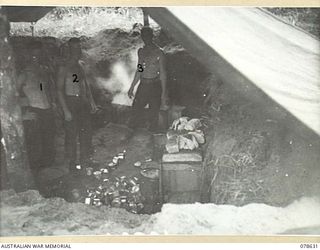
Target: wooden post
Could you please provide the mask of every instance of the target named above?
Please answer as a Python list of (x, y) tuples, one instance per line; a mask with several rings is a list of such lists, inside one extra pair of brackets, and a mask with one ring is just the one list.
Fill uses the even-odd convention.
[(143, 8), (142, 10), (143, 12), (144, 26), (148, 26), (149, 28), (149, 15)]
[(29, 167), (26, 150), (24, 139), (24, 133), (21, 114), (21, 109), (18, 103), (18, 96), (16, 88), (16, 75), (13, 57), (13, 52), (9, 42), (9, 35), (10, 25), (4, 10), (0, 5), (0, 111), (1, 129), (5, 144), (5, 151), (8, 177), (12, 188), (19, 192), (20, 191), (24, 191), (33, 187), (34, 187), (33, 178)]

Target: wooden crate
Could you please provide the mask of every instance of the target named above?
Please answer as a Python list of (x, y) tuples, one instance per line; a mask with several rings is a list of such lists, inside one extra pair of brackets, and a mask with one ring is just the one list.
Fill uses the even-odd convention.
[[(190, 203), (199, 202), (200, 200), (201, 173), (202, 169), (202, 157), (197, 157), (198, 161), (188, 162), (177, 161), (173, 162), (166, 162), (162, 161), (161, 167), (160, 184), (161, 193), (163, 202), (168, 203)], [(163, 159), (179, 159), (179, 156), (169, 158), (164, 156)], [(187, 152), (181, 152), (180, 154), (184, 157), (186, 156)], [(190, 159), (190, 157), (186, 157), (186, 159)], [(194, 154), (194, 152), (191, 153)]]

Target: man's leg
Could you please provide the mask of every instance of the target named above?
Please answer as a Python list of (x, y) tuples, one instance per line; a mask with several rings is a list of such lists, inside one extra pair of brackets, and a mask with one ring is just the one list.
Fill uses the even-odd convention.
[(150, 94), (149, 109), (149, 115), (150, 127), (150, 131), (155, 132), (156, 132), (158, 128), (159, 118), (159, 114), (161, 103), (161, 83), (159, 80), (151, 84), (153, 88)]
[(70, 111), (72, 115), (72, 120), (70, 121), (65, 121), (65, 143), (66, 159), (69, 167), (73, 168), (74, 167), (76, 163), (77, 149), (77, 142), (78, 128), (79, 130), (78, 123), (78, 115), (76, 111), (76, 104), (77, 106), (76, 100), (73, 100), (73, 98), (67, 97), (67, 104)]
[(144, 107), (145, 107), (148, 102), (150, 93), (148, 93), (149, 88), (148, 83), (144, 83), (142, 79), (139, 85), (133, 102), (132, 109), (132, 115), (130, 121), (129, 127), (133, 128), (133, 129), (137, 128), (140, 124), (140, 123), (143, 118)]
[(80, 159), (81, 165), (85, 165), (89, 163), (92, 147), (92, 131), (91, 118), (90, 113), (89, 104), (84, 102), (82, 105), (81, 111), (79, 115), (79, 130), (80, 150)]
[(25, 140), (28, 158), (31, 170), (35, 175), (38, 171), (41, 164), (41, 160), (40, 162), (41, 156), (41, 137), (39, 131), (39, 124), (38, 120), (24, 120), (23, 123), (25, 135)]
[(55, 129), (56, 131), (55, 125), (54, 114), (52, 110), (53, 109), (42, 110), (40, 129), (42, 134), (42, 159), (43, 165), (48, 167), (52, 165), (54, 163), (55, 153)]

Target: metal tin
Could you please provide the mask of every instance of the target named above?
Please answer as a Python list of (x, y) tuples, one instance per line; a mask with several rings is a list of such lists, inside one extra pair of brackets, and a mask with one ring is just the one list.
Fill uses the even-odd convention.
[(86, 199), (85, 197), (85, 204), (90, 205), (91, 203), (91, 198), (87, 197)]
[(119, 157), (114, 157), (112, 161), (114, 164), (117, 164), (119, 159), (117, 158)]
[(91, 167), (87, 167), (86, 169), (86, 173), (89, 177), (90, 176), (93, 174), (93, 168)]
[(138, 184), (137, 183), (135, 179), (131, 178), (130, 180), (129, 178), (129, 183), (134, 186)]
[(141, 167), (142, 165), (143, 164), (139, 161), (138, 161), (134, 163), (134, 166), (137, 167)]
[(121, 195), (120, 194), (119, 190), (116, 190), (112, 193), (113, 197), (117, 197)]
[(111, 203), (112, 206), (116, 207), (120, 207), (121, 206), (121, 202), (119, 197), (115, 198), (114, 198)]
[(125, 157), (124, 153), (119, 153), (117, 157), (119, 159), (124, 159)]
[(132, 187), (131, 192), (132, 193), (136, 193), (140, 191), (140, 189), (139, 185), (136, 185)]
[(115, 167), (116, 165), (116, 163), (112, 162), (111, 162), (107, 165), (110, 167)]
[(94, 174), (94, 176), (98, 179), (102, 178), (101, 177), (101, 171), (96, 171), (92, 173)]
[(95, 175), (101, 175), (101, 171), (96, 171), (92, 173)]
[(108, 168), (104, 168), (100, 170), (103, 172), (101, 173), (108, 174), (109, 173), (109, 169)]

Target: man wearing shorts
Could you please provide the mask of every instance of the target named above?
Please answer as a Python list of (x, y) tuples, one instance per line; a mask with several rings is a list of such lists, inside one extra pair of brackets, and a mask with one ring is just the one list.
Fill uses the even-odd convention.
[(58, 99), (64, 114), (65, 126), (65, 142), (66, 158), (70, 171), (74, 173), (76, 171), (77, 151), (77, 143), (78, 137), (80, 144), (80, 161), (81, 167), (87, 167), (90, 163), (90, 157), (92, 150), (92, 137), (91, 118), (90, 113), (97, 111), (97, 106), (96, 106), (91, 93), (91, 88), (86, 78), (85, 72), (81, 64), (80, 58), (82, 53), (79, 38), (71, 38), (68, 43), (69, 53), (69, 57), (64, 65), (59, 68), (57, 85), (58, 91)]
[(149, 115), (148, 119), (150, 125), (149, 129), (153, 132), (157, 131), (158, 127), (159, 115), (160, 107), (165, 105), (166, 99), (166, 74), (164, 58), (164, 53), (153, 41), (153, 30), (149, 27), (143, 27), (141, 31), (141, 37), (145, 45), (144, 47), (138, 50), (138, 66), (131, 86), (128, 92), (128, 96), (132, 99), (134, 89), (137, 83), (141, 81), (137, 89), (133, 103), (132, 109), (133, 109), (130, 127), (134, 128), (138, 127), (140, 121), (145, 107), (148, 103), (149, 107)]

